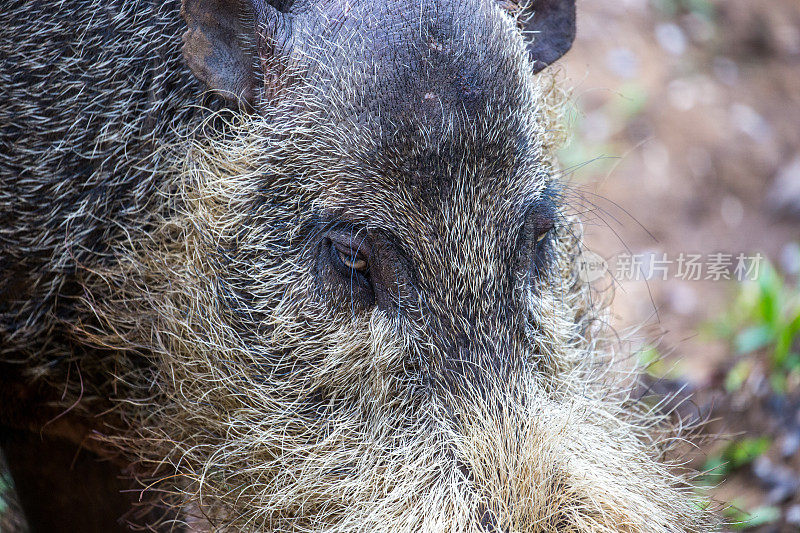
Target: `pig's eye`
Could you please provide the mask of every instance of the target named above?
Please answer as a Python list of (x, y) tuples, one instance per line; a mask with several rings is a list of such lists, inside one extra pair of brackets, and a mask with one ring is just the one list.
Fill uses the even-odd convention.
[(365, 234), (348, 231), (331, 230), (320, 242), (317, 263), (317, 274), (332, 302), (346, 302), (348, 308), (354, 310), (358, 309), (363, 310), (369, 309), (374, 303), (375, 297), (370, 261), (372, 254), (370, 243)]
[(541, 232), (536, 238), (535, 241), (537, 244), (541, 243), (549, 236), (551, 227), (545, 231)]
[(540, 219), (533, 222), (529, 235), (529, 242), (531, 246), (528, 256), (532, 272), (536, 276), (543, 274), (547, 269), (550, 259), (550, 254), (551, 246), (548, 245), (552, 239), (554, 223), (548, 219)]
[(543, 247), (552, 235), (556, 217), (554, 207), (548, 202), (542, 201), (530, 206), (525, 214), (525, 219), (523, 234), (525, 240), (529, 245), (533, 245), (535, 249), (539, 249)]
[[(334, 264), (337, 268), (346, 270), (349, 269), (354, 270), (365, 275), (368, 269), (368, 264), (366, 259), (361, 252), (350, 247), (331, 240), (331, 253)], [(344, 274), (349, 274), (349, 272), (341, 272)]]
[(535, 247), (539, 248), (546, 244), (553, 234), (554, 222), (548, 218), (542, 218), (533, 221), (531, 230), (532, 234), (531, 236), (533, 240)]

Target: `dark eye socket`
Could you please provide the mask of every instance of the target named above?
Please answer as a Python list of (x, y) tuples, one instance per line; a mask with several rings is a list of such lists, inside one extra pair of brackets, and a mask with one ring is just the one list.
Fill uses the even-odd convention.
[(362, 252), (351, 245), (333, 240), (330, 240), (330, 246), (331, 260), (334, 265), (341, 274), (347, 277), (351, 275), (353, 270), (363, 275), (366, 276), (368, 269), (368, 263), (366, 258)]
[(352, 311), (369, 309), (375, 302), (374, 282), (369, 263), (372, 256), (372, 248), (369, 240), (364, 232), (355, 232), (348, 229), (342, 230), (332, 229), (319, 241), (316, 274), (328, 301), (335, 305), (347, 302), (346, 306)]
[(533, 216), (528, 219), (528, 234), (533, 243), (536, 248), (540, 248), (552, 235), (552, 231), (555, 225), (553, 217), (544, 215), (540, 215), (536, 216)]
[[(527, 207), (524, 217), (524, 234), (527, 241), (537, 247), (541, 244), (545, 243), (548, 237), (552, 235), (551, 231), (554, 227), (557, 216), (556, 207), (552, 202), (545, 199), (537, 202)], [(553, 195), (544, 195), (548, 197)]]
[(537, 246), (544, 243), (546, 239), (550, 237), (553, 226), (552, 221), (548, 226), (541, 228), (537, 228), (534, 237), (535, 243)]
[(548, 217), (535, 217), (529, 221), (528, 238), (528, 255), (529, 267), (535, 277), (539, 277), (547, 271), (549, 263), (551, 259), (551, 247), (549, 244), (552, 240), (555, 224), (552, 218)]

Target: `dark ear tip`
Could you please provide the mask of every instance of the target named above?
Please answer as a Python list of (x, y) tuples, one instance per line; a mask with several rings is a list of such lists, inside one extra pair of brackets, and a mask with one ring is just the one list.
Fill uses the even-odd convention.
[(534, 73), (538, 73), (558, 60), (571, 48), (572, 39), (568, 39), (557, 43), (541, 43), (538, 47), (535, 42), (528, 47), (529, 52), (531, 59)]
[(238, 0), (182, 0), (181, 13), (187, 25), (187, 30), (183, 35), (182, 53), (188, 67), (198, 79), (228, 101), (249, 100), (253, 99), (254, 78), (251, 66), (252, 60), (239, 41), (239, 16), (234, 7), (238, 5)]
[(549, 63), (534, 59), (532, 61), (532, 70), (534, 74), (536, 74), (543, 70), (551, 64)]
[(528, 8), (534, 12), (525, 25), (524, 30), (533, 34), (533, 40), (528, 47), (532, 62), (534, 72), (539, 72), (560, 58), (571, 48), (576, 32), (576, 15), (575, 0), (533, 0)]
[[(282, 50), (268, 49), (264, 57), (259, 57), (259, 40), (264, 38), (264, 31), (276, 40), (275, 33), (287, 26), (284, 16), (276, 6), (289, 5), (288, 1), (274, 0), (181, 0), (181, 14), (187, 24), (187, 30), (184, 34), (182, 52), (186, 63), (195, 76), (209, 88), (227, 101), (253, 104), (257, 97), (262, 97), (258, 85), (264, 81), (263, 60), (270, 60)], [(267, 19), (273, 23), (264, 24)]]

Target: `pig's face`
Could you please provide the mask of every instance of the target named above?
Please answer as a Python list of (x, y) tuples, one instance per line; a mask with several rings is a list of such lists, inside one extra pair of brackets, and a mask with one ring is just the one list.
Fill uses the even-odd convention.
[(535, 82), (521, 37), (508, 16), (492, 4), (424, 3), (411, 10), (408, 3), (384, 5), (356, 4), (332, 36), (324, 30), (302, 39), (318, 49), (335, 38), (344, 43), (320, 60), (316, 58), (312, 91), (302, 96), (305, 109), (312, 108), (307, 130), (313, 138), (295, 142), (309, 147), (295, 173), (305, 194), (312, 199), (305, 214), (309, 230), (303, 240), (302, 277), (314, 283), (308, 296), (327, 310), (321, 320), (341, 324), (367, 319), (382, 323), (404, 347), (401, 360), (416, 391), (427, 396), (443, 386), (458, 395), (463, 387), (504, 383), (524, 365), (531, 347), (529, 334), (539, 326), (529, 321), (532, 293), (546, 287), (557, 218), (556, 191), (549, 154), (542, 148), (554, 136), (546, 131), (545, 95)]
[[(275, 8), (257, 2), (249, 16), (226, 17), (226, 1), (185, 2), (187, 61), (211, 87), (249, 99), (250, 113), (237, 113), (219, 138), (198, 139), (182, 177), (180, 215), (167, 226), (184, 228), (159, 261), (147, 260), (164, 270), (153, 321), (138, 341), (156, 353), (163, 407), (143, 420), (136, 438), (149, 461), (157, 456), (176, 466), (182, 491), (219, 527), (289, 531), (614, 531), (692, 523), (693, 513), (673, 487), (669, 472), (650, 459), (622, 398), (611, 395), (592, 374), (599, 360), (588, 326), (596, 315), (570, 264), (577, 245), (572, 226), (560, 218), (552, 156), (557, 129), (552, 110), (552, 80), (535, 76), (537, 57), (531, 58), (514, 19), (495, 1), (465, 0), (461, 2), (353, 2)], [(542, 2), (536, 29), (560, 36), (574, 24), (570, 3)], [(569, 47), (544, 34), (538, 45), (550, 62)], [(236, 48), (254, 11), (252, 45)]]

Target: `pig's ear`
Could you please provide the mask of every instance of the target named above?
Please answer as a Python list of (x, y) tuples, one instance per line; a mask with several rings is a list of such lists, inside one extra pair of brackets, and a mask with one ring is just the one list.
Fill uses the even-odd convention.
[(278, 92), (286, 62), (287, 49), (292, 25), (291, 15), (281, 10), (286, 2), (279, 0), (182, 0), (181, 14), (189, 27), (183, 37), (183, 55), (192, 72), (211, 89), (230, 100), (243, 100), (255, 105), (257, 100)]
[(576, 29), (576, 13), (575, 0), (499, 0), (501, 5), (518, 18), (519, 23), (527, 38), (531, 40), (528, 48), (533, 64), (534, 72), (538, 72), (554, 62), (566, 53), (571, 47), (575, 37)]

